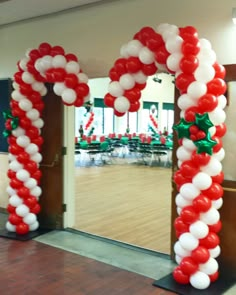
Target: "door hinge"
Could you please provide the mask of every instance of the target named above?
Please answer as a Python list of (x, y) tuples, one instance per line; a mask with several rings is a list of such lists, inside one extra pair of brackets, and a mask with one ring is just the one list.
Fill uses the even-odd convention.
[(62, 156), (68, 155), (67, 154), (67, 147), (62, 147)]
[(62, 204), (62, 211), (65, 212), (67, 211), (67, 205), (66, 204)]

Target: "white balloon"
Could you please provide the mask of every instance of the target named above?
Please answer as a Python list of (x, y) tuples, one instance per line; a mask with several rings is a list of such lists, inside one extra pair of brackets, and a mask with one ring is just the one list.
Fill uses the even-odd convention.
[(213, 126), (208, 129), (208, 130), (211, 136), (214, 136), (216, 132), (216, 128), (217, 127)]
[(29, 213), (29, 209), (26, 205), (22, 204), (20, 205), (16, 208), (16, 214), (20, 216), (20, 217), (24, 217)]
[(41, 154), (37, 152), (37, 153), (31, 155), (30, 159), (33, 161), (37, 162), (35, 163), (40, 163), (42, 160), (42, 155)]
[(124, 57), (134, 56), (138, 57), (141, 50), (143, 47), (142, 43), (140, 41), (136, 40), (132, 40), (130, 41), (129, 41), (127, 45), (123, 45), (123, 47), (121, 49), (121, 53), (122, 53)]
[(21, 135), (23, 136), (19, 136), (16, 140), (16, 142), (19, 146), (23, 147), (27, 147), (30, 143), (30, 140), (28, 136), (24, 135)]
[(207, 289), (209, 287), (210, 283), (210, 279), (208, 275), (200, 271), (198, 271), (196, 272), (190, 276), (190, 284), (195, 288), (200, 290)]
[(20, 197), (16, 195), (12, 195), (9, 199), (9, 204), (15, 207), (17, 207), (23, 203), (22, 197), (21, 199)]
[(198, 173), (193, 177), (192, 182), (199, 190), (204, 190), (208, 189), (211, 185), (212, 183), (212, 179), (208, 174), (203, 172), (200, 172)]
[(9, 165), (9, 169), (14, 170), (12, 171), (16, 172), (23, 168), (23, 165), (21, 164), (16, 160), (12, 161)]
[(128, 111), (129, 107), (130, 107), (130, 103), (129, 101), (126, 97), (122, 96), (118, 97), (117, 97), (114, 102), (114, 107), (118, 112), (123, 113), (127, 111)]
[(197, 105), (197, 102), (191, 97), (187, 94), (181, 94), (183, 95), (179, 96), (177, 103), (178, 107), (182, 110), (185, 110), (192, 106)]
[(212, 207), (218, 210), (219, 209), (222, 207), (223, 203), (223, 198), (218, 198), (220, 199), (214, 200), (212, 202)]
[(10, 232), (15, 232), (16, 230), (16, 226), (11, 224), (8, 220), (6, 223), (6, 230)]
[(211, 157), (211, 158), (207, 165), (203, 166), (201, 166), (201, 171), (206, 173), (207, 174), (211, 176), (215, 176), (219, 174), (222, 170), (222, 166), (221, 162), (214, 157)]
[(187, 93), (191, 98), (196, 100), (197, 99), (206, 94), (207, 92), (207, 87), (205, 83), (197, 81), (192, 82), (190, 85), (189, 85), (187, 89)]
[(36, 221), (34, 223), (29, 225), (29, 229), (30, 231), (34, 231), (38, 229), (39, 225), (39, 223), (40, 222)]
[(77, 95), (75, 91), (75, 90), (67, 88), (67, 89), (64, 90), (61, 95), (63, 101), (69, 104), (70, 104), (74, 103), (77, 97)]
[(133, 74), (133, 76), (134, 80), (138, 83), (141, 84), (145, 83), (147, 80), (147, 76), (141, 71), (139, 71)]
[[(128, 58), (130, 55), (128, 51), (128, 44), (123, 44), (121, 48), (120, 49), (120, 53), (121, 57)], [(131, 56), (138, 56), (139, 52), (135, 55), (131, 54)]]
[(225, 122), (226, 117), (226, 113), (219, 107), (216, 107), (213, 111), (208, 113), (209, 114), (209, 118), (214, 125), (219, 125)]
[(210, 49), (212, 48), (212, 46), (209, 40), (205, 39), (206, 38), (201, 38), (200, 40), (199, 38), (200, 46), (201, 48), (205, 48)]
[(41, 68), (43, 73), (46, 73), (44, 72), (52, 67), (52, 63), (53, 57), (49, 55), (46, 55), (42, 57), (41, 60)]
[(34, 126), (38, 128), (39, 129), (40, 129), (44, 126), (44, 122), (41, 118), (37, 118), (39, 119), (33, 121), (32, 124)]
[(192, 155), (191, 151), (187, 150), (184, 146), (181, 146), (177, 148), (176, 154), (177, 158), (181, 161), (185, 161), (190, 160)]
[(213, 258), (217, 258), (220, 254), (221, 253), (221, 249), (219, 245), (218, 244), (215, 248), (209, 249), (208, 248), (211, 257)]
[(37, 181), (33, 178), (29, 178), (28, 180), (24, 182), (24, 186), (30, 189), (32, 189), (37, 186)]
[(54, 93), (59, 96), (61, 96), (63, 92), (66, 88), (65, 84), (62, 82), (58, 82), (54, 84), (53, 89)]
[(135, 81), (132, 75), (127, 73), (127, 74), (122, 75), (119, 80), (119, 82), (122, 88), (126, 90), (132, 89), (135, 85)]
[(171, 38), (169, 38), (166, 42), (165, 46), (168, 52), (171, 53), (180, 53), (181, 51), (182, 46), (183, 42), (183, 40), (180, 36), (176, 35)]
[(88, 80), (88, 76), (84, 73), (83, 74), (82, 72), (77, 75), (77, 76), (79, 80), (79, 83), (83, 83), (87, 84), (89, 79)]
[(124, 92), (124, 90), (118, 81), (112, 81), (108, 86), (108, 91), (112, 96), (117, 97), (122, 96)]
[(31, 84), (32, 89), (38, 92), (39, 92), (45, 87), (43, 83), (35, 81), (35, 82)]
[(15, 195), (16, 193), (16, 192), (12, 187), (8, 186), (7, 185), (6, 191), (9, 196)]
[(37, 120), (40, 116), (40, 114), (38, 110), (33, 108), (26, 113), (26, 117), (33, 121)]
[(172, 53), (167, 59), (166, 63), (168, 68), (169, 69), (175, 72), (179, 70), (180, 68), (179, 69), (180, 60), (182, 59), (183, 55), (181, 53), (177, 52), (176, 53)]
[(32, 143), (31, 143), (26, 147), (25, 151), (29, 154), (32, 155), (38, 152), (38, 146), (36, 144)]
[(42, 97), (46, 95), (47, 93), (47, 89), (43, 84), (43, 86), (39, 92)]
[(42, 193), (42, 189), (38, 186), (34, 187), (34, 188), (30, 190), (31, 195), (32, 195), (38, 198)]
[(33, 76), (33, 75), (28, 72), (23, 72), (22, 75), (22, 80), (27, 84), (33, 84), (31, 83), (35, 82), (35, 80)]
[(155, 57), (153, 52), (146, 47), (142, 47), (140, 50), (139, 54), (139, 58), (142, 63), (145, 64), (151, 64), (155, 61)]
[(16, 174), (16, 178), (21, 181), (23, 181), (23, 182), (28, 180), (30, 176), (29, 172), (27, 170), (23, 169), (19, 170)]
[(227, 104), (227, 100), (225, 96), (226, 95), (222, 95), (218, 96), (218, 107), (222, 109), (224, 109), (225, 108)]
[(188, 251), (191, 251), (197, 248), (199, 244), (199, 240), (196, 238), (190, 233), (187, 232), (180, 235), (179, 240), (181, 246)]
[(191, 255), (191, 251), (189, 251), (182, 247), (179, 241), (177, 241), (174, 246), (174, 251), (178, 256), (182, 257), (186, 257)]
[(34, 224), (36, 221), (36, 215), (33, 213), (28, 213), (23, 219), (24, 222), (29, 225)]
[(15, 128), (17, 129), (12, 130), (12, 134), (16, 137), (18, 137), (22, 135), (25, 135), (25, 130), (23, 128), (19, 127)]
[(221, 148), (217, 153), (213, 153), (212, 157), (216, 158), (218, 161), (222, 161), (225, 157), (225, 152), (224, 148)]
[(212, 65), (216, 62), (216, 56), (215, 52), (211, 49), (207, 48), (200, 48), (200, 50), (197, 56), (198, 60), (199, 58), (200, 63), (205, 62), (206, 62)]
[(184, 199), (180, 193), (178, 194), (177, 195), (175, 199), (175, 202), (178, 207), (182, 208), (186, 206), (188, 206), (192, 204), (192, 201), (190, 200), (186, 200), (185, 197)]
[(27, 71), (28, 69), (27, 68), (27, 64), (29, 60), (29, 58), (25, 57), (24, 57), (20, 60), (19, 65), (19, 66), (23, 71)]
[(66, 58), (62, 55), (57, 55), (53, 57), (52, 60), (52, 67), (57, 68), (65, 68), (65, 67), (67, 63), (67, 62)]
[(209, 229), (207, 225), (203, 222), (199, 220), (191, 224), (189, 230), (190, 232), (195, 238), (200, 239), (204, 238), (208, 235), (209, 231)]
[(203, 272), (208, 275), (211, 275), (218, 271), (218, 262), (213, 258), (211, 256), (207, 262), (203, 264), (199, 264), (199, 270)]
[(191, 183), (186, 183), (182, 185), (180, 189), (180, 193), (184, 198), (188, 200), (192, 200), (196, 197), (199, 196), (200, 192), (200, 190)]
[(177, 207), (176, 210), (178, 215), (180, 215), (182, 211), (182, 208), (181, 207)]
[(182, 145), (183, 143), (184, 148), (192, 152), (192, 151), (196, 150), (196, 146), (193, 141), (187, 138), (183, 138)]
[(203, 83), (207, 83), (209, 82), (213, 79), (215, 75), (215, 71), (213, 67), (210, 64), (206, 63), (201, 63), (197, 68), (194, 73), (195, 80)]
[(207, 212), (201, 213), (200, 214), (200, 220), (209, 225), (211, 225), (215, 224), (219, 221), (220, 217), (220, 215), (218, 211), (213, 207), (211, 207)]
[(180, 264), (183, 258), (181, 256), (177, 255), (175, 255), (175, 260), (177, 264)]
[(16, 101), (20, 101), (21, 99), (25, 99), (27, 98), (18, 91), (19, 90), (14, 90), (11, 95), (12, 98)]
[(80, 71), (80, 64), (79, 66), (78, 62), (74, 61), (70, 61), (66, 64), (65, 68), (67, 72), (67, 73), (71, 73), (78, 74)]

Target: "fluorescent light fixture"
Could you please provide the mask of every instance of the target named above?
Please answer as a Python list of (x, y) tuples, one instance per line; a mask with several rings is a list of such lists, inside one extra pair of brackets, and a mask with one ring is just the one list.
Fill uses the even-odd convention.
[(234, 24), (236, 24), (236, 8), (232, 8), (232, 19)]

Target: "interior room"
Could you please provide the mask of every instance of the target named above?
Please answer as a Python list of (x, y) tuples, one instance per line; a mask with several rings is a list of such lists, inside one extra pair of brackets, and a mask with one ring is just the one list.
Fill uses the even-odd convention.
[[(101, 262), (132, 273), (140, 275), (133, 284), (141, 278), (152, 279), (147, 284), (171, 274), (179, 257), (175, 257), (174, 247), (176, 240), (174, 221), (179, 212), (176, 203), (177, 187), (173, 179), (179, 164), (177, 157), (178, 133), (172, 127), (179, 122), (181, 114), (177, 100), (180, 93), (175, 86), (176, 75), (169, 69), (158, 64), (157, 72), (149, 76), (145, 88), (141, 90), (140, 106), (138, 110), (125, 112), (123, 116), (117, 116), (112, 108), (104, 104), (104, 98), (109, 91), (110, 71), (115, 61), (121, 56), (123, 45), (133, 39), (136, 33), (145, 27), (152, 27), (155, 31), (160, 24), (172, 24), (180, 28), (192, 26), (197, 30), (198, 36), (214, 50), (219, 64), (229, 67), (230, 78), (226, 75), (225, 81), (231, 86), (227, 89), (225, 108), (230, 130), (223, 141), (229, 157), (223, 160), (224, 179), (223, 184), (225, 208), (220, 211), (223, 222), (223, 231), (221, 239), (223, 258), (227, 257), (226, 253), (230, 246), (230, 235), (235, 242), (235, 224), (232, 224), (232, 212), (235, 189), (235, 173), (232, 164), (234, 157), (231, 148), (234, 143), (235, 128), (233, 123), (234, 87), (228, 83), (236, 79), (230, 66), (236, 64), (236, 27), (232, 20), (232, 9), (236, 4), (235, 0), (207, 2), (202, 0), (194, 2), (183, 0), (176, 1), (166, 0), (91, 0), (49, 1), (9, 0), (0, 2), (0, 81), (14, 81), (19, 61), (44, 42), (64, 48), (65, 52), (76, 55), (83, 74), (87, 75), (90, 94), (82, 106), (76, 107), (56, 102), (59, 98), (49, 83), (47, 97), (51, 99), (44, 113), (45, 124), (42, 129), (42, 134), (45, 140), (42, 150), (44, 157), (41, 164), (44, 177), (42, 181), (43, 187), (50, 187), (46, 194), (53, 195), (54, 211), (43, 212), (40, 217), (42, 227), (45, 212), (45, 224), (50, 223), (50, 232), (33, 239), (33, 249), (42, 244)], [(9, 189), (9, 152), (1, 147), (0, 158), (0, 187), (1, 193), (0, 200), (1, 226), (3, 230), (8, 219)], [(149, 289), (144, 286), (140, 291), (128, 284), (121, 290), (122, 294), (189, 294), (182, 291), (171, 292), (155, 287)], [(82, 285), (86, 294), (121, 294), (118, 289), (103, 286), (97, 293), (88, 285)], [(229, 253), (227, 261), (231, 275), (236, 268), (236, 263)], [(234, 279), (222, 294), (235, 294)], [(60, 166), (54, 174), (55, 178), (48, 171), (49, 167)], [(5, 252), (12, 239), (3, 239)], [(55, 213), (55, 218), (50, 219), (50, 212)], [(83, 290), (76, 286), (77, 295)], [(12, 89), (9, 89), (8, 95), (10, 100)], [(14, 241), (8, 249), (14, 249)], [(48, 199), (41, 202), (47, 205)]]

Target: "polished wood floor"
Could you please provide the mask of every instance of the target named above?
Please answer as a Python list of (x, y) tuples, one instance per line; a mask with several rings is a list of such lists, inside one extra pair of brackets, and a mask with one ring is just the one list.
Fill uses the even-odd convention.
[(138, 165), (125, 163), (121, 165), (117, 164), (99, 166), (81, 167), (76, 167), (76, 218), (75, 229), (87, 232), (104, 237), (149, 249), (163, 253), (170, 254), (171, 205), (171, 169), (165, 167)]

